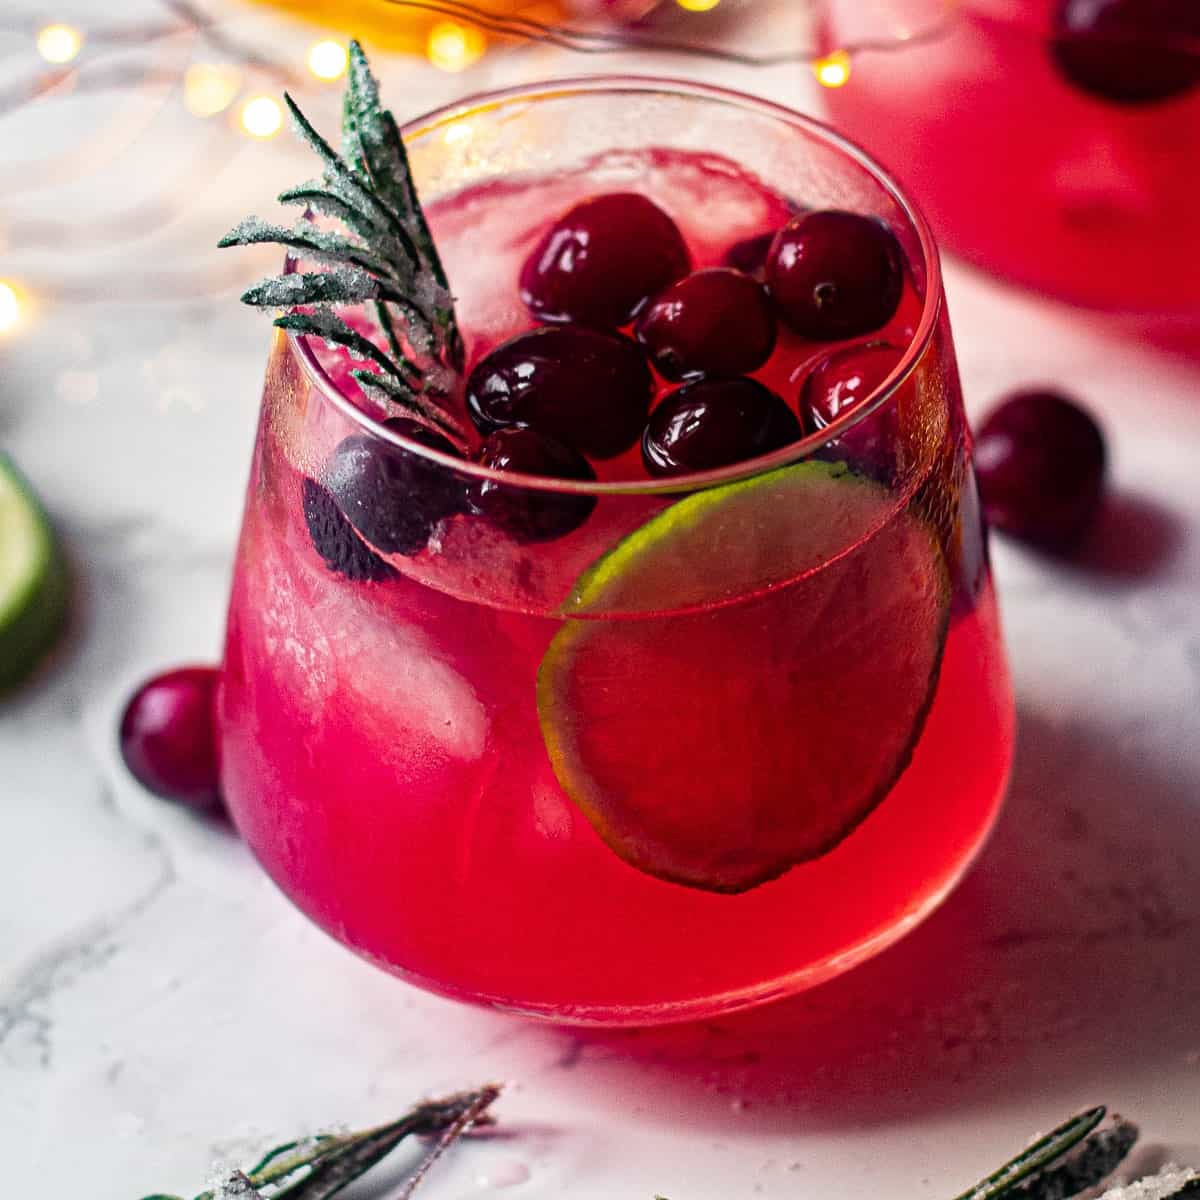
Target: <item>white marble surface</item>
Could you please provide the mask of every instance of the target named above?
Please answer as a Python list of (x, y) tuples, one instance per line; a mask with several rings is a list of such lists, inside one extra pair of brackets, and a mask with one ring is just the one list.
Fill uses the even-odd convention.
[[(193, 1194), (219, 1159), (238, 1161), (265, 1139), (391, 1116), (416, 1096), (495, 1077), (511, 1082), (498, 1110), (508, 1136), (474, 1144), (440, 1167), (429, 1194), (460, 1200), (503, 1187), (514, 1197), (776, 1197), (948, 1198), (1033, 1134), (1084, 1105), (1105, 1100), (1140, 1120), (1148, 1139), (1200, 1164), (1200, 634), (1200, 356), (1168, 352), (950, 266), (949, 291), (968, 403), (976, 414), (1008, 386), (1038, 381), (1067, 383), (1104, 417), (1114, 453), (1115, 502), (1090, 568), (1057, 566), (1001, 543), (994, 554), (1022, 718), (1015, 776), (1003, 822), (974, 872), (938, 914), (902, 944), (843, 980), (786, 1004), (698, 1027), (616, 1034), (551, 1029), (433, 999), (374, 971), (314, 930), (273, 890), (232, 835), (147, 798), (121, 770), (113, 742), (118, 707), (137, 679), (167, 664), (216, 656), (267, 329), (238, 309), (231, 293), (149, 304), (126, 300), (131, 282), (231, 266), (207, 249), (224, 226), (270, 187), (297, 177), (304, 160), (280, 143), (242, 153), (167, 227), (101, 254), (88, 238), (97, 221), (167, 175), (187, 119), (159, 121), (120, 165), (75, 184), (19, 189), (29, 170), (3, 170), (67, 141), (60, 114), (4, 120), (20, 136), (0, 139), (1, 216), (11, 234), (0, 274), (59, 287), (0, 348), (0, 441), (37, 481), (66, 538), (83, 588), (73, 638), (51, 669), (0, 710), (0, 1150), (5, 1195), (127, 1200), (161, 1189)], [(394, 64), (389, 81), (432, 104), (464, 83)], [(468, 82), (579, 65), (539, 53), (485, 67)], [(732, 82), (788, 96), (793, 76), (726, 74)], [(78, 302), (102, 267), (117, 273), (113, 296)], [(18, 235), (63, 220), (71, 239)]]

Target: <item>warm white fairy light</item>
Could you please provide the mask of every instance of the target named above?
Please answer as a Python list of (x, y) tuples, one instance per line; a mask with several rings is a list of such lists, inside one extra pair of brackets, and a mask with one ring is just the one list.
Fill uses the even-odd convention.
[(228, 108), (235, 98), (241, 86), (241, 73), (238, 68), (230, 64), (194, 63), (187, 68), (184, 78), (184, 102), (189, 112), (196, 116), (206, 117), (218, 114)]
[(278, 101), (272, 96), (260, 95), (247, 100), (240, 110), (240, 125), (246, 133), (256, 138), (265, 139), (272, 137), (280, 131), (283, 123), (282, 109)]
[(444, 131), (443, 137), (444, 143), (451, 146), (462, 145), (470, 141), (473, 135), (473, 128), (465, 121), (457, 121), (450, 124)]
[(437, 23), (430, 31), (426, 47), (427, 58), (436, 67), (449, 73), (462, 71), (480, 58), (486, 47), (486, 40), (481, 30), (449, 21)]
[(15, 329), (21, 321), (22, 313), (22, 295), (14, 285), (6, 281), (0, 280), (0, 334), (7, 333)]
[(849, 54), (844, 50), (835, 50), (828, 55), (815, 61), (813, 65), (814, 74), (822, 86), (833, 89), (842, 87), (848, 81), (851, 71), (851, 62)]
[(348, 49), (344, 43), (331, 39), (315, 42), (309, 49), (307, 61), (310, 72), (319, 79), (325, 81), (335, 81), (346, 73), (348, 65)]
[(54, 23), (41, 27), (36, 36), (36, 46), (39, 53), (48, 63), (64, 64), (73, 60), (79, 53), (83, 44), (83, 35), (78, 29), (70, 25), (59, 23)]

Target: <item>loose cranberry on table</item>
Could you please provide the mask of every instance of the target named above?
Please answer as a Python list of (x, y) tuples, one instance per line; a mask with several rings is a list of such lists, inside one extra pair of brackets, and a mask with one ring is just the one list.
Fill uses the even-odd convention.
[(1051, 46), (1054, 61), (1066, 79), (1086, 94), (1118, 104), (1139, 105), (1169, 100), (1200, 84), (1200, 4), (1195, 0), (1060, 0), (1054, 19), (1054, 34)]
[(581, 202), (560, 218), (544, 236), (525, 263), (520, 276), (520, 294), (534, 317), (547, 322), (577, 322), (594, 327), (614, 329), (627, 323), (646, 299), (689, 272), (690, 255), (676, 223), (647, 197), (634, 193), (609, 193)]
[(655, 385), (641, 349), (630, 338), (577, 325), (535, 329), (513, 337), (486, 355), (472, 370), (466, 384), (466, 407), (473, 422), (484, 435), (512, 425), (525, 425), (579, 451), (604, 459), (631, 448), (642, 430)]
[(120, 724), (119, 741), (121, 754), (130, 772), (153, 794), (197, 809), (214, 810), (221, 806), (214, 720), (215, 691), (220, 672), (211, 667), (185, 667), (172, 670), (147, 681), (127, 704)]
[[(583, 524), (595, 507), (595, 498), (590, 495), (523, 487), (516, 483), (480, 479), (472, 482), (468, 497), (472, 512), (487, 519), (519, 542), (539, 542), (561, 537)], [(501, 471), (584, 482), (594, 481), (596, 477), (591, 465), (579, 452), (529, 428), (512, 427), (495, 431), (482, 443), (475, 457), (480, 465)]]
[(755, 458), (787, 445), (803, 436), (799, 421), (779, 396), (757, 381), (745, 378), (729, 380), (701, 380), (686, 384), (664, 398), (652, 412), (642, 442), (642, 458), (649, 475), (663, 477), (708, 470)]
[(768, 360), (776, 341), (776, 325), (769, 299), (761, 284), (749, 275), (723, 267), (694, 272), (666, 288), (645, 307), (637, 318), (634, 331), (659, 373), (672, 381), (695, 375), (736, 376), (754, 371)]
[(1047, 391), (1024, 391), (1009, 397), (982, 422), (975, 438), (975, 466), (984, 512), (993, 528), (1051, 549), (1067, 549), (1080, 538), (1097, 512), (1102, 498), (1107, 455), (1102, 431), (1089, 413), (1064, 395)]
[(879, 219), (841, 210), (824, 210), (795, 217), (776, 234), (767, 258), (766, 282), (781, 317), (793, 330), (805, 338), (828, 341), (861, 336), (881, 329), (897, 311), (903, 290), (903, 252), (894, 234)]

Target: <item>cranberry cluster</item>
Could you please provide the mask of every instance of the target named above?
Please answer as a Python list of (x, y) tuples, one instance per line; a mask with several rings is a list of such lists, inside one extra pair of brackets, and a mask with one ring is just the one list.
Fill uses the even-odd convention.
[[(471, 460), (499, 470), (585, 482), (597, 478), (591, 463), (621, 455), (637, 444), (648, 476), (667, 477), (725, 466), (771, 452), (832, 421), (880, 383), (900, 359), (901, 348), (877, 341), (854, 344), (824, 359), (796, 396), (799, 411), (753, 376), (774, 353), (781, 325), (808, 342), (842, 342), (875, 333), (896, 314), (904, 287), (905, 259), (894, 233), (877, 219), (842, 211), (799, 212), (779, 230), (730, 248), (727, 266), (695, 270), (682, 233), (670, 216), (644, 195), (612, 192), (585, 200), (560, 217), (537, 243), (519, 274), (520, 296), (537, 325), (485, 353), (468, 373), (463, 402), (480, 439)], [(337, 446), (320, 485), (310, 481), (304, 507), (314, 542), (331, 569), (364, 580), (387, 578), (391, 568), (376, 554), (419, 555), (439, 522), (460, 512), (483, 517), (522, 542), (562, 537), (585, 521), (595, 504), (585, 493), (529, 491), (491, 481), (472, 481), (377, 439), (355, 434)], [(421, 444), (466, 459), (447, 439), (407, 418), (387, 424)]]

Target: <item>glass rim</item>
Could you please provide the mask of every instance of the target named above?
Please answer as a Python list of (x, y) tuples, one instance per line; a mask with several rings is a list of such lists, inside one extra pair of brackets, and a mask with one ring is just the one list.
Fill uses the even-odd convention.
[(433, 449), (388, 428), (356, 405), (329, 377), (305, 336), (289, 330), (284, 334), (298, 363), (316, 389), (351, 421), (376, 438), (470, 478), (539, 492), (595, 496), (650, 495), (697, 491), (753, 477), (807, 459), (882, 408), (912, 375), (932, 340), (944, 299), (939, 253), (932, 232), (922, 213), (890, 174), (863, 149), (822, 122), (777, 103), (731, 89), (670, 77), (631, 74), (567, 77), (479, 92), (438, 108), (402, 125), (401, 132), (406, 138), (420, 136), (446, 124), (517, 101), (533, 102), (577, 95), (612, 93), (659, 93), (715, 102), (750, 111), (797, 127), (835, 149), (867, 172), (895, 203), (916, 234), (922, 254), (926, 285), (920, 318), (897, 366), (861, 403), (823, 428), (773, 452), (723, 467), (664, 478), (579, 481), (492, 468)]

